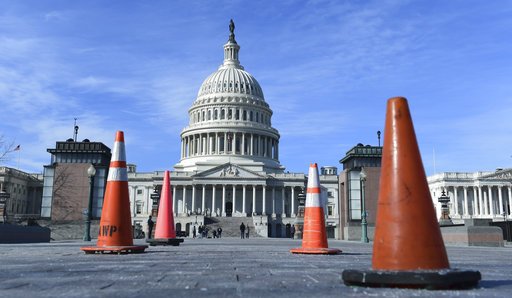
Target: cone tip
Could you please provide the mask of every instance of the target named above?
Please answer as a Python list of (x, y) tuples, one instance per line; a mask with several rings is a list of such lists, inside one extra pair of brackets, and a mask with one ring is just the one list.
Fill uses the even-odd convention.
[(124, 132), (122, 131), (117, 131), (116, 136), (116, 140), (114, 141), (119, 142), (124, 142)]
[(392, 103), (391, 102), (399, 101), (403, 101), (407, 102), (407, 101), (406, 97), (398, 96), (394, 97), (392, 97), (388, 99), (388, 102)]
[(317, 168), (317, 163), (311, 163), (310, 166), (310, 168)]

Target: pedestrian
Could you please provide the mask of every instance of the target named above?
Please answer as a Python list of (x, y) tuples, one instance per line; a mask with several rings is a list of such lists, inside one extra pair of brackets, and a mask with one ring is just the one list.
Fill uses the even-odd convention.
[(217, 238), (217, 232), (214, 228), (212, 232), (213, 238)]
[(240, 231), (241, 239), (244, 239), (245, 233), (245, 227), (244, 223), (241, 223), (240, 227)]
[(223, 229), (219, 226), (217, 230), (218, 234), (218, 238), (221, 238), (222, 230)]
[(249, 237), (250, 229), (248, 225), (246, 228), (246, 237), (248, 240)]
[(293, 238), (294, 240), (295, 229), (294, 225), (292, 225), (291, 228), (290, 232), (292, 240)]
[(197, 227), (193, 226), (193, 230), (192, 235), (193, 233), (193, 238), (196, 238), (196, 228)]
[(147, 222), (148, 230), (148, 237), (146, 238), (151, 239), (152, 237), (152, 233), (154, 225), (154, 223), (152, 219), (152, 216), (150, 215)]
[(199, 238), (202, 239), (203, 237), (203, 227), (201, 224), (198, 229), (199, 234)]

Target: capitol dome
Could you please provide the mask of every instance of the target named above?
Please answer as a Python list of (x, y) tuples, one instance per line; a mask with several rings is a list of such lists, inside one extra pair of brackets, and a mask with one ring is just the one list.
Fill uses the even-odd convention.
[(271, 119), (273, 112), (265, 101), (262, 89), (257, 80), (240, 65), (238, 56), (240, 48), (235, 39), (234, 24), (231, 20), (230, 27), (230, 33), (228, 41), (224, 46), (224, 60), (221, 66), (213, 73), (206, 78), (199, 89), (196, 99), (189, 110), (189, 125), (182, 130), (181, 137), (181, 161), (175, 165), (176, 170), (189, 171), (202, 171), (210, 168), (228, 163), (235, 164), (257, 172), (283, 172), (284, 168), (280, 165), (278, 157), (279, 132), (271, 126)]

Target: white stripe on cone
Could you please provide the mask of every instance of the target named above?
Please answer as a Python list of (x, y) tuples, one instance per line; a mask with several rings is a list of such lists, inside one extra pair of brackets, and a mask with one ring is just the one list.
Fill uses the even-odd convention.
[(120, 142), (116, 141), (114, 144), (113, 153), (112, 152), (111, 162), (116, 161), (126, 161), (126, 154), (125, 149), (124, 142)]
[(109, 170), (107, 181), (128, 181), (127, 173), (127, 169), (125, 168), (110, 167)]
[[(313, 167), (311, 165), (309, 169), (307, 189), (314, 188), (319, 188), (321, 192), (321, 189), (319, 184), (318, 169), (317, 167)], [(305, 207), (323, 207), (322, 205), (322, 201), (320, 197), (321, 193), (316, 193), (310, 193), (309, 190), (306, 194), (306, 202)]]

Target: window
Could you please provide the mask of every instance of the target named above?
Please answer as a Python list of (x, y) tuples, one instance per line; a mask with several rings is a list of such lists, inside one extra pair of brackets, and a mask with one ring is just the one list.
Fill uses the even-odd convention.
[(349, 210), (349, 216), (351, 220), (361, 220), (361, 192), (360, 175), (360, 171), (350, 171), (349, 174), (348, 188)]
[(140, 214), (142, 213), (142, 209), (143, 205), (142, 202), (137, 202), (136, 205), (136, 214)]
[(328, 191), (328, 197), (333, 197), (333, 192), (332, 191)]
[(333, 206), (331, 205), (326, 206), (328, 207), (328, 216), (333, 216)]
[(141, 195), (143, 192), (143, 190), (142, 189), (138, 189), (137, 191), (137, 195)]

